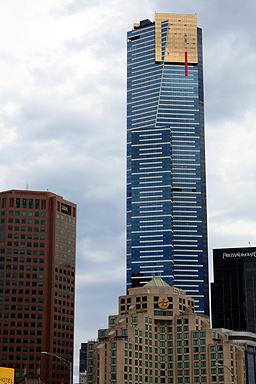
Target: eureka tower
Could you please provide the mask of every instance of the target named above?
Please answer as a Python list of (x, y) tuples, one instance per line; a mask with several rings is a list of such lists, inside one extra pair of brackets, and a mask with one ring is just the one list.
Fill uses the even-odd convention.
[(154, 276), (160, 276), (169, 284), (182, 289), (195, 299), (195, 310), (209, 315), (207, 228), (205, 166), (204, 113), (203, 78), (202, 47), (202, 30), (198, 28), (196, 15), (163, 14), (155, 14), (155, 22), (144, 20), (134, 26), (133, 30), (128, 32), (127, 55), (127, 288), (143, 285)]

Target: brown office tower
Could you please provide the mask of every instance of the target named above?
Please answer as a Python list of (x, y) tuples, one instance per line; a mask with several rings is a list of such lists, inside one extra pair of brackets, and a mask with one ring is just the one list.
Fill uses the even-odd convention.
[[(20, 381), (24, 375), (41, 375), (42, 380), (49, 384), (59, 384), (63, 378), (64, 384), (68, 384), (70, 380), (73, 358), (74, 311), (75, 277), (76, 211), (76, 205), (65, 200), (62, 197), (49, 192), (11, 190), (0, 193), (0, 331), (0, 365), (15, 368), (15, 382)], [(40, 354), (47, 351), (49, 354)]]
[(194, 312), (194, 300), (186, 295), (184, 291), (170, 286), (159, 277), (155, 277), (143, 287), (129, 289), (128, 295), (119, 297), (119, 314), (109, 316), (109, 324), (107, 329), (99, 329), (98, 334), (98, 339), (87, 343), (87, 384), (112, 384), (179, 383), (199, 383), (218, 384), (245, 383), (245, 374), (244, 347), (228, 341), (228, 337), (226, 333), (219, 330), (210, 329), (209, 317)]

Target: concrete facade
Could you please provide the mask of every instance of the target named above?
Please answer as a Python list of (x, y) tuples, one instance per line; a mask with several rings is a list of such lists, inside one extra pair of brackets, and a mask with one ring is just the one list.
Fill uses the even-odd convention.
[(94, 384), (99, 383), (103, 384), (168, 383), (231, 383), (237, 374), (238, 382), (245, 384), (245, 352), (243, 347), (229, 342), (226, 332), (211, 330), (209, 317), (194, 312), (194, 300), (186, 295), (184, 291), (168, 285), (160, 278), (155, 277), (143, 287), (129, 289), (128, 295), (119, 297), (119, 314), (109, 316), (108, 328), (98, 330), (98, 341), (88, 341), (87, 370), (87, 384)]

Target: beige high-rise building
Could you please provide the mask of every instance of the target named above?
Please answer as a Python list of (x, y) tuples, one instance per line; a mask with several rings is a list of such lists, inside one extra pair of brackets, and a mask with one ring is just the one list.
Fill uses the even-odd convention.
[(88, 342), (87, 357), (87, 384), (117, 384), (172, 383), (223, 383), (227, 384), (236, 383), (246, 383), (245, 376), (245, 356), (244, 347), (228, 342), (228, 336), (223, 332), (211, 329), (209, 317), (194, 313), (194, 300), (186, 295), (184, 291), (170, 286), (159, 277), (154, 277), (151, 281), (142, 287), (129, 289), (128, 295), (119, 297), (119, 315), (110, 315), (108, 328), (98, 330), (98, 340)]

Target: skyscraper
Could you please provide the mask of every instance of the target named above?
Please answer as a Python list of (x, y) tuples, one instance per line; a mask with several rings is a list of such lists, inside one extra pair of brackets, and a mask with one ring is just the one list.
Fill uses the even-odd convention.
[(211, 284), (211, 296), (212, 318), (213, 327), (226, 328), (236, 331), (247, 331), (256, 333), (256, 247), (249, 247), (245, 248), (237, 248), (213, 249), (214, 275), (214, 283)]
[(208, 314), (209, 308), (207, 229), (205, 168), (203, 72), (202, 53), (202, 30), (198, 28), (196, 15), (155, 14), (155, 22), (144, 20), (134, 26), (133, 30), (128, 32), (127, 83), (127, 288), (140, 286), (149, 281), (153, 275), (160, 276), (170, 284), (183, 289), (194, 298), (196, 311)]
[[(60, 383), (63, 378), (65, 384), (69, 383), (70, 372), (68, 366), (52, 355), (56, 355), (69, 362), (73, 361), (74, 309), (75, 277), (76, 205), (65, 200), (62, 197), (49, 192), (42, 192), (12, 190), (0, 193), (0, 288), (0, 365), (15, 368), (15, 382), (20, 381), (25, 374), (34, 375), (41, 373), (41, 379), (50, 384)], [(50, 354), (40, 354), (46, 351)]]

